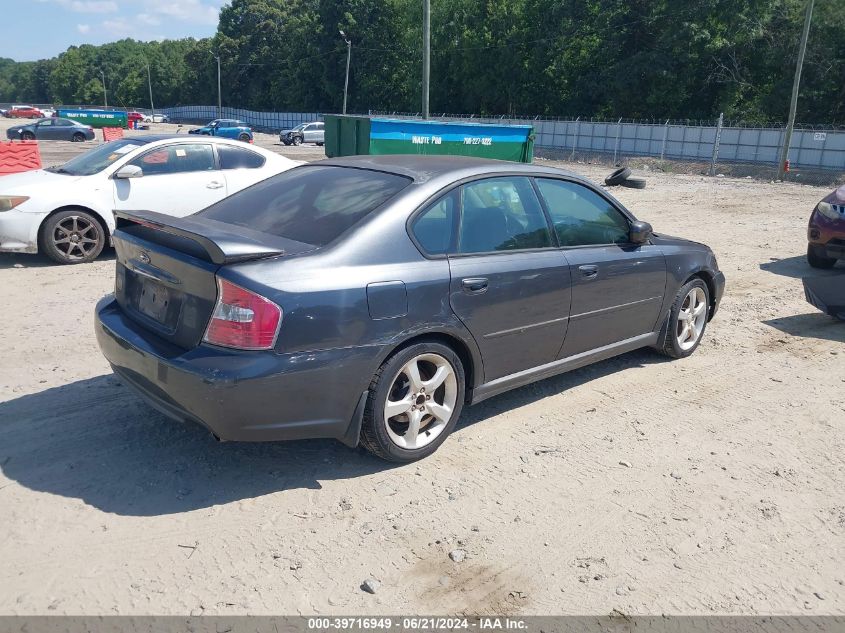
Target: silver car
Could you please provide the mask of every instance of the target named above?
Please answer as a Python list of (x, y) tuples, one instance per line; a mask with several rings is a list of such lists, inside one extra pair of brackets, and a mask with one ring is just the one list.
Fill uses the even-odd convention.
[(279, 137), (281, 142), (285, 145), (300, 145), (303, 143), (314, 143), (320, 147), (324, 144), (324, 122), (312, 122), (310, 123), (305, 123), (288, 130), (282, 130)]

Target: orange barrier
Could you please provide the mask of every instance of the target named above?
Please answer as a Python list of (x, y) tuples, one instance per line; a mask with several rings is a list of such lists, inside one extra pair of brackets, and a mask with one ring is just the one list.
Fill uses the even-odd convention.
[(0, 174), (9, 174), (22, 172), (32, 170), (40, 169), (42, 165), (37, 141), (9, 141), (7, 142), (0, 142)]
[(103, 141), (108, 142), (114, 140), (123, 138), (123, 128), (117, 127), (102, 127), (103, 137)]

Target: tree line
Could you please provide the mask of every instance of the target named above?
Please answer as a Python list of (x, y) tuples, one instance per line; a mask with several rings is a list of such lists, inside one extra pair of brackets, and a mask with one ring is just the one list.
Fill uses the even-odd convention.
[[(759, 123), (781, 122), (786, 118), (806, 0), (431, 0), (431, 112), (676, 119), (713, 119), (722, 111), (728, 119)], [(73, 46), (56, 57), (27, 63), (0, 58), (0, 101), (64, 104), (103, 103), (101, 71), (105, 74), (110, 106), (149, 108), (148, 67), (156, 107), (217, 103), (217, 54), (221, 60), (223, 105), (255, 110), (335, 112), (341, 110), (347, 49), (340, 30), (352, 41), (348, 111), (378, 110), (416, 112), (421, 108), (422, 8), (421, 0), (233, 0), (221, 10), (217, 32), (211, 38), (143, 42), (127, 39), (99, 46)], [(803, 73), (798, 121), (845, 124), (845, 1), (817, 0)]]

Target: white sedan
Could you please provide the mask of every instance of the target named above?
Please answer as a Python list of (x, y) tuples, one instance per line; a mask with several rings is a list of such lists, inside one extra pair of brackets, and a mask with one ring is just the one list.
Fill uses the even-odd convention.
[(272, 152), (234, 140), (211, 137), (202, 138), (168, 135), (151, 135), (116, 140), (80, 155), (61, 166), (0, 177), (0, 252), (35, 253), (41, 251), (59, 263), (79, 263), (94, 260), (109, 241), (115, 226), (113, 210), (151, 210), (181, 217), (197, 212), (240, 190), (299, 164)]

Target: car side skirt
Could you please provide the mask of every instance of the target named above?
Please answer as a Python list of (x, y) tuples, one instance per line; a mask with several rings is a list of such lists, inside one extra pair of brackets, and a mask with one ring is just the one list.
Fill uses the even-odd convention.
[(660, 334), (654, 331), (615, 343), (519, 372), (485, 383), (474, 389), (470, 401), (471, 405), (513, 389), (547, 378), (583, 367), (590, 364), (638, 349), (656, 344)]

